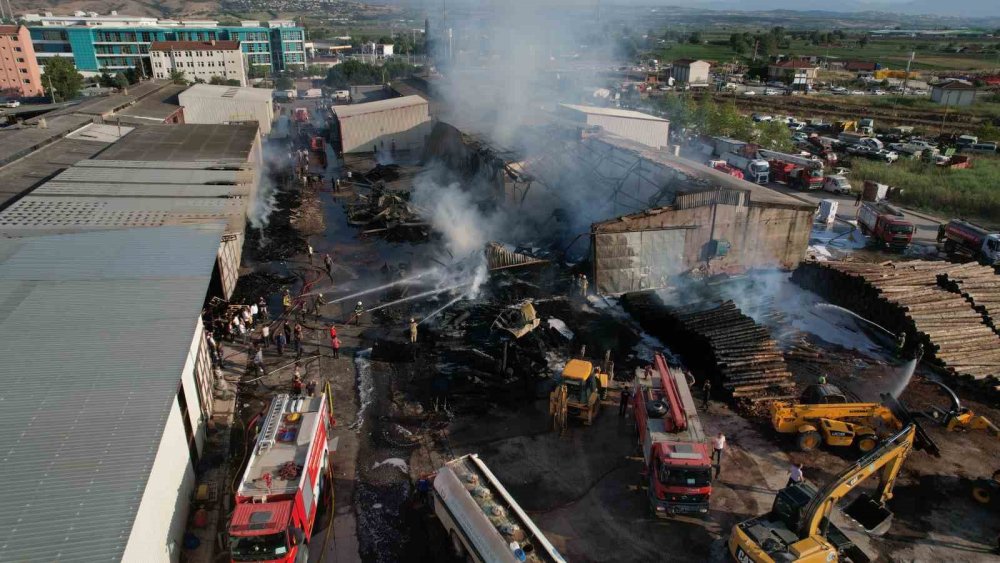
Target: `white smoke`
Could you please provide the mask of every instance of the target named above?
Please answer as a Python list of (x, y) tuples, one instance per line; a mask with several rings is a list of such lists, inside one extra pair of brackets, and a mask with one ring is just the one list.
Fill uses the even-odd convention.
[(256, 199), (250, 212), (249, 221), (252, 227), (256, 229), (261, 229), (267, 226), (271, 213), (277, 208), (277, 201), (275, 195), (279, 188), (273, 178), (276, 173), (287, 171), (292, 165), (292, 158), (287, 151), (274, 144), (265, 143), (263, 153), (263, 169)]
[(479, 211), (470, 192), (463, 191), (457, 182), (442, 186), (426, 175), (416, 177), (412, 194), (412, 202), (424, 210), (426, 220), (430, 222), (435, 230), (443, 235), (445, 244), (453, 256), (463, 257), (473, 252), (484, 248), (492, 233), (493, 218), (487, 217)]

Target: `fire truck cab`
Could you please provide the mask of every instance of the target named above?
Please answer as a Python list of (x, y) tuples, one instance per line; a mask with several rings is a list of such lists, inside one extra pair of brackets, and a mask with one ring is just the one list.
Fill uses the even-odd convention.
[(228, 529), (232, 561), (303, 562), (308, 560), (308, 542), (312, 535), (319, 506), (326, 501), (331, 482), (328, 438), (333, 423), (325, 393), (315, 397), (276, 396), (271, 403), (236, 494), (236, 505)]
[(712, 465), (710, 453), (684, 373), (679, 369), (671, 370), (661, 354), (656, 354), (651, 377), (637, 376), (636, 392), (632, 398), (639, 439), (644, 455), (644, 472), (648, 479), (648, 494), (651, 510), (658, 517), (664, 518), (676, 514), (704, 514), (708, 512), (711, 491)]

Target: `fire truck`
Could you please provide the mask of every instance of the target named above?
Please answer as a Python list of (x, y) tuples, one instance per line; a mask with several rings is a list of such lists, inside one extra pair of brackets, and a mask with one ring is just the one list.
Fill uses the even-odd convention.
[(967, 254), (978, 260), (985, 265), (994, 265), (1000, 262), (1000, 234), (980, 226), (961, 220), (954, 219), (939, 229), (938, 242), (944, 242), (944, 250), (950, 256), (961, 254)]
[(822, 161), (818, 159), (763, 149), (759, 149), (760, 157), (768, 160), (772, 176), (772, 181), (784, 182), (791, 187), (803, 190), (818, 190), (822, 188), (824, 177), (823, 173), (824, 165)]
[(708, 512), (711, 483), (712, 462), (709, 449), (684, 372), (679, 369), (670, 369), (662, 355), (657, 353), (654, 358), (654, 370), (650, 377), (638, 376), (636, 392), (632, 396), (634, 414), (644, 458), (644, 473), (648, 478), (648, 494), (651, 510), (658, 517), (664, 518), (678, 514), (704, 514)]
[(297, 563), (308, 561), (308, 542), (312, 536), (318, 508), (331, 491), (331, 472), (328, 440), (333, 423), (329, 403), (324, 393), (314, 397), (299, 397), (282, 394), (272, 400), (236, 493), (235, 506), (228, 528), (231, 561), (259, 561)]
[(915, 229), (913, 224), (903, 219), (904, 215), (900, 210), (883, 202), (864, 202), (859, 209), (857, 216), (857, 222), (863, 234), (869, 237), (874, 243), (885, 246), (894, 251), (903, 251), (911, 242)]
[(724, 173), (740, 179), (744, 179), (744, 173), (740, 169), (729, 164), (724, 160), (712, 160), (707, 164), (711, 167)]

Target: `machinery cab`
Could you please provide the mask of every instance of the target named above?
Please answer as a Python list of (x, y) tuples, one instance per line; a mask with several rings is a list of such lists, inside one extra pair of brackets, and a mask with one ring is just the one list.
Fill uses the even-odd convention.
[(986, 236), (983, 241), (980, 251), (983, 258), (982, 261), (989, 265), (997, 264), (1000, 260), (1000, 234), (993, 233)]
[(801, 402), (805, 404), (844, 404), (848, 402), (846, 395), (836, 386), (831, 384), (814, 384), (808, 386), (801, 395)]
[(301, 523), (294, 523), (294, 504), (291, 500), (274, 502), (238, 504), (235, 509), (229, 529), (231, 561), (293, 561), (299, 548), (306, 540)]
[(571, 359), (566, 365), (562, 373), (562, 380), (567, 389), (567, 397), (570, 404), (575, 404), (585, 405), (596, 399), (599, 391), (607, 386), (607, 375), (595, 370), (591, 362), (575, 359)]

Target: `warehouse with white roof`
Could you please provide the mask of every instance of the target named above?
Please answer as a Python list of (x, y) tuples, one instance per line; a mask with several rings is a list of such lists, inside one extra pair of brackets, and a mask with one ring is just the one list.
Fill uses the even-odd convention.
[(619, 137), (643, 144), (653, 148), (663, 148), (667, 146), (669, 137), (669, 121), (665, 119), (638, 111), (567, 104), (560, 104), (558, 113), (564, 118), (591, 126), (599, 126), (604, 130)]
[(418, 95), (411, 95), (366, 103), (338, 106), (334, 106), (333, 134), (335, 139), (339, 138), (340, 150), (344, 153), (360, 153), (384, 151), (421, 151), (432, 126), (427, 100)]

